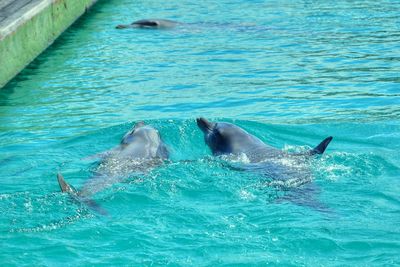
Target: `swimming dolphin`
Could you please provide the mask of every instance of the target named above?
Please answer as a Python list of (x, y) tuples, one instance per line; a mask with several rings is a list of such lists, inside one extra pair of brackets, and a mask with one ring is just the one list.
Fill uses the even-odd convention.
[(221, 30), (251, 31), (268, 31), (272, 28), (252, 23), (242, 23), (216, 22), (181, 22), (165, 19), (142, 19), (133, 22), (130, 24), (121, 24), (114, 27), (117, 29), (135, 28), (150, 29), (169, 29), (174, 28), (178, 26), (184, 26), (181, 28), (192, 31), (205, 30), (209, 31), (212, 29), (217, 30)]
[(322, 205), (313, 200), (311, 196), (307, 198), (304, 195), (317, 190), (313, 186), (299, 188), (311, 181), (312, 175), (309, 164), (311, 156), (323, 154), (332, 139), (332, 136), (327, 137), (318, 145), (314, 148), (303, 153), (289, 153), (273, 147), (266, 144), (258, 138), (239, 127), (233, 124), (225, 122), (212, 123), (204, 118), (197, 118), (197, 125), (204, 132), (205, 143), (209, 146), (214, 156), (229, 156), (234, 159), (245, 157), (245, 163), (240, 165), (237, 169), (254, 171), (260, 173), (269, 180), (268, 185), (283, 189), (290, 189), (297, 193), (285, 198), (300, 205), (311, 206), (316, 209), (323, 210)]
[(130, 24), (121, 24), (116, 26), (117, 29), (132, 28), (172, 28), (179, 24), (179, 22), (171, 20), (161, 19), (144, 19), (136, 21), (135, 21)]
[(275, 148), (266, 144), (256, 137), (250, 134), (243, 129), (231, 123), (223, 122), (212, 123), (203, 118), (197, 118), (197, 124), (204, 134), (206, 144), (211, 148), (213, 155), (222, 155), (226, 154), (239, 155), (246, 155), (250, 162), (251, 163), (263, 162), (269, 158), (275, 158), (292, 155), (293, 156), (311, 156), (317, 154), (323, 154), (332, 139), (331, 136), (323, 140), (318, 146), (311, 150), (304, 153), (299, 153), (291, 154)]
[(107, 213), (91, 199), (94, 194), (116, 183), (121, 182), (131, 175), (144, 173), (152, 168), (161, 164), (169, 157), (169, 152), (166, 146), (163, 142), (158, 131), (154, 128), (141, 122), (137, 122), (134, 127), (125, 134), (121, 141), (120, 145), (111, 150), (96, 155), (94, 156), (102, 159), (95, 171), (95, 175), (85, 183), (85, 184), (79, 191), (68, 184), (60, 173), (57, 176), (61, 191), (69, 193), (76, 201), (83, 203), (100, 213)]

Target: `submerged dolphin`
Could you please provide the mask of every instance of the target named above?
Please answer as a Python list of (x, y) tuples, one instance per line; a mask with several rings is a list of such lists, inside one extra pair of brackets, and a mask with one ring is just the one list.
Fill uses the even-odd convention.
[[(311, 181), (312, 175), (309, 164), (310, 157), (314, 155), (323, 154), (332, 139), (331, 136), (323, 140), (319, 145), (312, 149), (303, 153), (289, 153), (268, 145), (256, 137), (250, 134), (243, 129), (231, 123), (223, 122), (212, 123), (203, 118), (197, 118), (197, 124), (204, 134), (205, 142), (209, 147), (214, 155), (219, 156), (227, 155), (236, 159), (244, 157), (245, 164), (240, 165), (240, 170), (251, 170), (261, 173), (270, 180), (269, 185), (285, 189), (290, 188), (297, 188), (302, 185), (309, 183)], [(308, 206), (318, 206), (314, 203), (310, 203), (308, 199), (302, 199), (295, 195), (291, 201)], [(300, 189), (296, 189), (298, 193), (302, 194), (306, 191), (316, 191), (312, 187), (304, 188), (302, 193)]]
[(62, 192), (67, 192), (76, 200), (87, 205), (93, 209), (101, 213), (105, 213), (91, 198), (92, 195), (104, 189), (124, 180), (130, 175), (143, 173), (154, 167), (163, 163), (163, 161), (169, 157), (169, 152), (166, 146), (163, 142), (158, 131), (152, 127), (141, 122), (137, 122), (134, 127), (125, 134), (121, 141), (120, 145), (111, 150), (95, 155), (96, 156), (102, 158), (101, 162), (96, 169), (94, 177), (88, 180), (85, 184), (79, 191), (75, 189), (66, 182), (61, 174), (57, 175), (59, 184)]
[(144, 19), (136, 21), (135, 21), (130, 24), (121, 24), (116, 26), (117, 29), (132, 28), (172, 28), (179, 24), (179, 22), (171, 20), (163, 19)]
[(206, 30), (208, 31), (212, 29), (217, 30), (225, 30), (233, 31), (231, 30), (240, 31), (249, 31), (262, 32), (271, 30), (271, 28), (266, 26), (254, 24), (253, 22), (249, 23), (238, 23), (240, 24), (225, 21), (221, 22), (181, 22), (165, 19), (142, 19), (133, 22), (130, 24), (121, 24), (114, 27), (117, 29), (135, 28), (148, 29), (169, 29), (181, 26), (184, 31), (188, 30), (194, 32), (200, 30)]

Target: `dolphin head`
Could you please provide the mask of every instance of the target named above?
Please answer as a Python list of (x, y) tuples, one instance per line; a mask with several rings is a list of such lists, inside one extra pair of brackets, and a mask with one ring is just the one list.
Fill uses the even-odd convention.
[(197, 123), (198, 127), (203, 131), (204, 135), (205, 143), (209, 146), (212, 151), (213, 155), (220, 155), (234, 153), (240, 153), (245, 152), (245, 146), (242, 145), (249, 139), (249, 134), (245, 131), (239, 127), (233, 124), (225, 122), (220, 122), (214, 123), (210, 122), (204, 118), (198, 118)]
[(161, 138), (159, 133), (157, 130), (141, 121), (135, 124), (132, 129), (127, 132), (124, 136), (121, 141), (121, 145), (128, 145), (134, 142), (139, 142), (146, 143), (150, 142), (158, 144), (161, 143)]
[(114, 28), (119, 29), (129, 28), (132, 26), (129, 24), (120, 24), (118, 25)]
[(141, 19), (143, 20), (138, 20), (131, 23), (132, 24), (128, 24), (122, 25), (124, 24), (118, 25), (116, 27), (117, 29), (132, 28), (171, 28), (177, 25), (179, 23), (178, 22), (170, 20), (162, 19)]

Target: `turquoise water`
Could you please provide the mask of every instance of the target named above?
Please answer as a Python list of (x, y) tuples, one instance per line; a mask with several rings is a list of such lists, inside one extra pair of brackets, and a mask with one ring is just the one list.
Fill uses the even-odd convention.
[[(174, 266), (255, 265), (273, 264), (319, 266), (345, 265), (349, 266), (400, 265), (400, 119), (400, 3), (396, 1), (169, 1), (140, 1), (114, 0), (98, 4), (0, 92), (0, 264), (21, 265), (170, 265)], [(268, 187), (260, 174), (227, 168), (223, 161), (211, 157), (194, 120), (197, 116), (233, 122), (275, 147), (290, 151), (300, 150), (314, 146), (331, 134), (334, 139), (323, 156), (312, 162), (313, 186), (318, 189), (314, 196), (331, 211), (325, 212), (279, 200), (286, 192)], [(55, 175), (60, 170), (69, 182), (79, 188), (92, 175), (96, 162), (81, 159), (116, 146), (125, 132), (138, 120), (143, 120), (159, 129), (171, 152), (171, 162), (140, 176), (135, 175), (95, 196), (95, 200), (109, 212), (109, 216), (101, 216), (75, 203), (59, 191)], [(189, 23), (172, 30), (115, 30), (114, 25), (148, 17), (167, 18)]]

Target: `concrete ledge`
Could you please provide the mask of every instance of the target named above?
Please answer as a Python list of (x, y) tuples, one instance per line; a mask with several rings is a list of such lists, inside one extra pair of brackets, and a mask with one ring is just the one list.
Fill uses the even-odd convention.
[(98, 0), (0, 0), (0, 89), (23, 69), (52, 43), (64, 31), (90, 7)]

